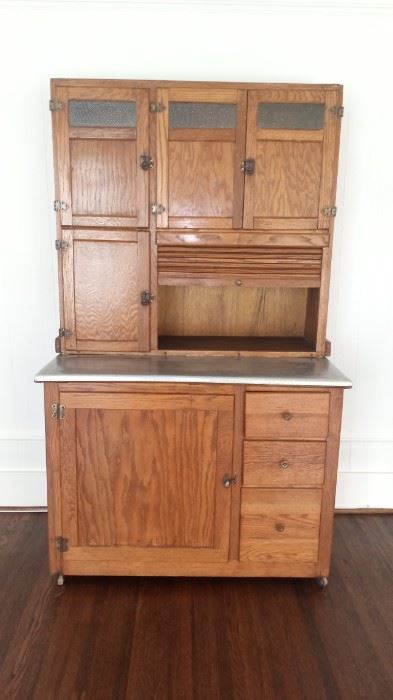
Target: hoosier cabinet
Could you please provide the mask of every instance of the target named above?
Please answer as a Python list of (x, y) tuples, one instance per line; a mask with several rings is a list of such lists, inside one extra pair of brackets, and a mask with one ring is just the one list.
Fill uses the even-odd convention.
[(256, 576), (316, 577), (325, 585), (329, 570), (343, 389), (351, 384), (326, 358), (330, 349), (326, 329), (342, 97), (340, 85), (304, 85), (101, 80), (53, 80), (50, 104), (53, 120), (60, 306), (60, 329), (55, 343), (58, 356), (35, 377), (45, 384), (50, 566), (62, 584), (65, 574)]

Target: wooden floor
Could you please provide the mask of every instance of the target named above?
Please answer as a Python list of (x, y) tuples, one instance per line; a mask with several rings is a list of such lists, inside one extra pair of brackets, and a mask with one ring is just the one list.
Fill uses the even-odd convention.
[(216, 700), (301, 700), (391, 700), (393, 696), (393, 516), (336, 515), (332, 573), (328, 588), (321, 592), (312, 580), (135, 579), (69, 578), (63, 588), (57, 587), (47, 572), (46, 537), (46, 514), (0, 514), (0, 700), (119, 700), (123, 699)]

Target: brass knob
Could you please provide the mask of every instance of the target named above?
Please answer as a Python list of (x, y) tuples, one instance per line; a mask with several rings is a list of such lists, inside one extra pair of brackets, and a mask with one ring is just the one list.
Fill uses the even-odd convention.
[(281, 523), (277, 523), (275, 526), (276, 530), (279, 532), (284, 532), (285, 528), (285, 525)]
[(288, 461), (284, 460), (283, 460), (281, 461), (280, 462), (280, 466), (282, 469), (286, 469), (290, 466), (289, 465)]
[(293, 417), (292, 413), (288, 412), (283, 412), (282, 415), (283, 420), (288, 421), (290, 421)]
[(238, 286), (242, 286), (243, 284), (242, 280), (238, 279), (235, 282), (236, 285)]

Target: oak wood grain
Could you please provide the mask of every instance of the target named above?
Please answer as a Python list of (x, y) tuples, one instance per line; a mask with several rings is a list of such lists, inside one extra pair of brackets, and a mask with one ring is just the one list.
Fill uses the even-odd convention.
[(244, 445), (243, 485), (255, 487), (282, 487), (321, 486), (324, 481), (324, 473), (326, 446), (324, 442), (263, 441), (255, 441), (245, 440)]
[(291, 438), (326, 439), (328, 431), (330, 393), (326, 392), (307, 394), (300, 391), (294, 393), (259, 393), (247, 392), (245, 410), (245, 433), (247, 437), (256, 438), (279, 438), (286, 439)]

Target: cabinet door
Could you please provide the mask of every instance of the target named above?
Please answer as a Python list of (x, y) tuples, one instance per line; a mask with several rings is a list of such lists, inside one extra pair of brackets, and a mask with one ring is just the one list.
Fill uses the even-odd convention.
[(232, 446), (233, 397), (226, 395), (199, 395), (195, 394), (87, 392), (82, 391), (60, 392), (60, 401), (64, 407), (64, 418), (60, 424), (62, 503), (62, 525), (69, 549), (64, 555), (65, 571), (78, 573), (84, 565), (86, 573), (105, 561), (106, 573), (122, 573), (121, 564), (127, 565), (127, 571), (137, 573), (140, 566), (147, 562), (177, 563), (226, 561), (228, 557), (231, 489), (223, 487), (223, 476), (232, 472)]
[(172, 88), (158, 90), (158, 99), (163, 109), (157, 115), (158, 159), (158, 170), (157, 201), (164, 209), (157, 216), (157, 228), (184, 228), (219, 229), (242, 228), (244, 175), (240, 167), (244, 157), (246, 102), (246, 91), (226, 89)]
[(55, 168), (57, 172), (57, 190), (61, 208), (60, 215), (62, 225), (87, 226), (98, 226), (103, 225), (148, 227), (148, 205), (149, 170), (140, 157), (148, 155), (149, 142), (148, 135), (148, 90), (117, 88), (57, 87), (53, 96), (62, 103), (62, 108), (53, 113), (55, 156)]
[(62, 259), (64, 298), (64, 325), (67, 330), (63, 349), (70, 351), (111, 352), (145, 351), (149, 350), (149, 305), (142, 305), (142, 291), (149, 291), (149, 232), (74, 229), (62, 231), (63, 240), (68, 244), (68, 248), (61, 253)]
[(250, 91), (248, 99), (246, 158), (251, 160), (251, 172), (245, 175), (245, 194), (244, 227), (248, 229), (328, 229), (330, 220), (327, 208), (334, 206), (337, 154), (340, 120), (334, 109), (341, 104), (341, 88), (331, 90), (301, 89), (270, 89)]

